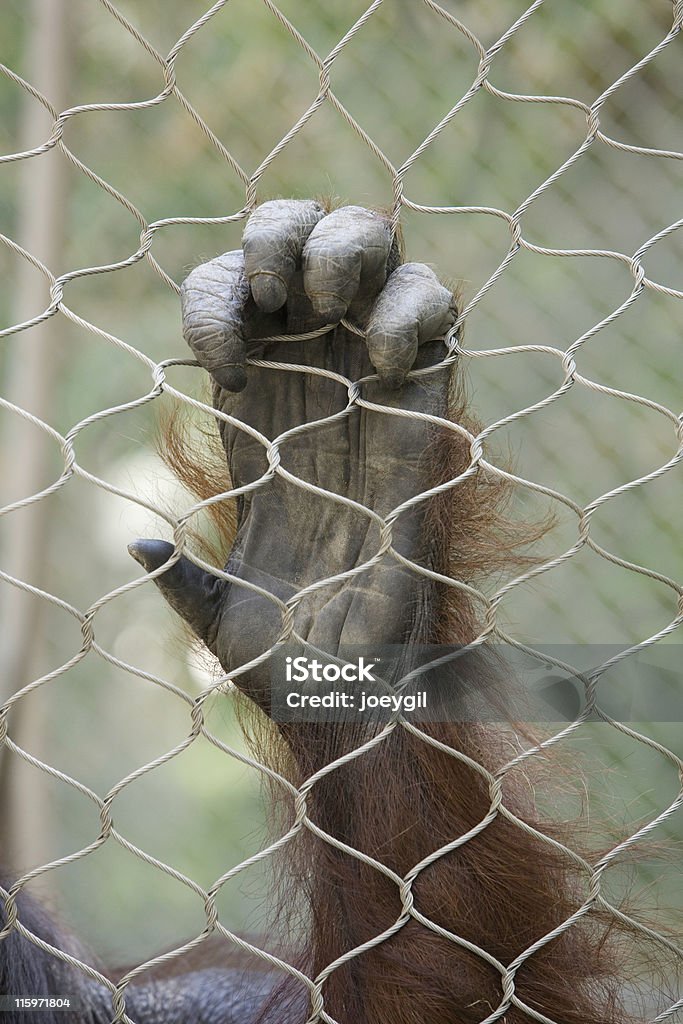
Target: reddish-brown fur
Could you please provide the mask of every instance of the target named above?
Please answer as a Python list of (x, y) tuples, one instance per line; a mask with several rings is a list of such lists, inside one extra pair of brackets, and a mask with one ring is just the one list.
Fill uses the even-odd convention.
[[(485, 818), (492, 803), (487, 781), (469, 765), (399, 726), (379, 745), (318, 781), (308, 796), (309, 818), (332, 836), (378, 860), (402, 877), (431, 852), (465, 834)], [(483, 830), (421, 872), (412, 887), (417, 911), (445, 930), (482, 948), (506, 965), (575, 912), (587, 897), (587, 880), (570, 858), (500, 813)], [(474, 1024), (487, 1018), (504, 1000), (500, 974), (480, 957), (412, 919), (386, 941), (335, 969), (322, 986), (326, 1012), (341, 1024)], [(398, 919), (402, 909), (397, 885), (374, 868), (305, 831), (286, 849), (282, 910), (309, 922), (310, 942), (298, 964), (313, 978), (341, 955), (380, 934)], [(624, 932), (611, 917), (594, 910), (536, 953), (517, 972), (514, 991), (520, 1000), (559, 1024), (614, 1024), (632, 1019), (620, 1005), (619, 951)], [(521, 527), (503, 513), (510, 493), (504, 482), (479, 474), (431, 502), (430, 529), (438, 541), (437, 570), (465, 582), (476, 582), (483, 574), (517, 565), (524, 545), (542, 535), (545, 524)], [(259, 756), (287, 774), (295, 784), (369, 738), (356, 726), (301, 724), (278, 730), (256, 710), (246, 723)], [(466, 643), (480, 632), (480, 610), (461, 590), (434, 585), (419, 643)], [(494, 772), (512, 757), (511, 731), (461, 723), (424, 726), (429, 735)], [(172, 423), (161, 448), (183, 482), (202, 498), (226, 488), (225, 470), (208, 471), (205, 445), (198, 459), (192, 459), (187, 439)], [(558, 827), (537, 821), (528, 776), (536, 770), (526, 765), (524, 770), (505, 774), (504, 806), (547, 835), (567, 840)], [(428, 454), (433, 482), (450, 479), (470, 463), (469, 442), (450, 431), (436, 438)], [(263, 1013), (264, 1022), (302, 1023), (299, 984), (288, 979)], [(229, 544), (235, 517), (228, 503), (212, 507), (220, 537)], [(453, 390), (450, 418), (471, 430), (476, 429), (459, 388)], [(501, 1019), (510, 1024), (535, 1019), (523, 1010), (509, 1005)], [(292, 805), (280, 807), (283, 820), (292, 823)], [(216, 465), (226, 466), (221, 448)]]

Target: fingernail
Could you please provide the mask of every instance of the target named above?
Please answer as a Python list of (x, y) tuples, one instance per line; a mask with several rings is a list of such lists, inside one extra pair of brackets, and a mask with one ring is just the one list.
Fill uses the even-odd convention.
[(264, 312), (269, 313), (274, 312), (282, 307), (287, 299), (287, 287), (282, 278), (276, 273), (260, 271), (250, 276), (249, 280), (253, 297), (258, 307)]

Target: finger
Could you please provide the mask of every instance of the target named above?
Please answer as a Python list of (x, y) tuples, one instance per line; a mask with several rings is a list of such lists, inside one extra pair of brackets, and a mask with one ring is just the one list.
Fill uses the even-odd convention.
[(280, 308), (286, 301), (291, 280), (299, 262), (304, 244), (315, 226), (326, 215), (323, 207), (313, 200), (275, 200), (264, 203), (256, 209), (247, 222), (242, 241), (245, 261), (245, 269), (253, 297), (258, 307), (265, 312), (273, 312)]
[(385, 282), (391, 239), (388, 222), (378, 214), (360, 207), (348, 206), (332, 211), (316, 225), (304, 247), (303, 256), (304, 288), (316, 312), (329, 323), (337, 323), (344, 317), (352, 301), (360, 294), (377, 294)]
[(423, 264), (407, 263), (397, 268), (390, 276), (373, 309), (366, 327), (366, 341), (370, 359), (382, 382), (392, 388), (399, 388), (415, 361), (420, 345), (444, 336), (457, 318), (457, 308), (452, 293), (442, 285), (431, 269)]
[(223, 255), (194, 269), (181, 286), (181, 300), (184, 336), (199, 362), (213, 377), (221, 387), (234, 392), (243, 390), (247, 382), (245, 363), (246, 356), (243, 330), (245, 305), (249, 295), (249, 287), (244, 271), (244, 258), (241, 249)]
[[(179, 560), (153, 580), (168, 603), (190, 626), (194, 632), (210, 649), (217, 632), (221, 610), (228, 584), (223, 580), (203, 570), (182, 555)], [(127, 546), (132, 557), (142, 565), (146, 572), (152, 572), (168, 561), (174, 551), (174, 546), (168, 542), (157, 540), (138, 539)]]

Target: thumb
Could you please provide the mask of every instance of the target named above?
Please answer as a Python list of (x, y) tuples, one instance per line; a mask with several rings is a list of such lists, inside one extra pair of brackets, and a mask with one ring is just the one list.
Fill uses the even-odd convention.
[[(226, 585), (225, 581), (200, 568), (183, 555), (174, 564), (153, 580), (168, 603), (189, 625), (197, 636), (210, 648), (215, 638)], [(171, 543), (160, 540), (138, 539), (127, 546), (132, 557), (142, 565), (146, 572), (152, 572), (165, 564), (176, 550)]]

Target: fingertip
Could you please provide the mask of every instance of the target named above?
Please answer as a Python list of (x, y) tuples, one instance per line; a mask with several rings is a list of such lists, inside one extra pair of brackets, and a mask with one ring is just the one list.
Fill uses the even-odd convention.
[(377, 304), (366, 329), (366, 341), (369, 357), (383, 385), (393, 390), (397, 390), (403, 385), (408, 371), (412, 368), (418, 353), (417, 322), (410, 316), (398, 321), (390, 321), (391, 313), (385, 301)]
[(259, 271), (252, 274), (249, 279), (252, 295), (257, 306), (265, 313), (271, 313), (276, 311), (284, 305), (287, 299), (287, 284), (280, 275), (269, 271)]
[(152, 572), (169, 560), (174, 550), (173, 544), (160, 540), (140, 538), (130, 542), (127, 547), (129, 554), (148, 572)]
[(306, 200), (271, 200), (260, 205), (251, 215), (244, 229), (242, 241), (245, 268), (254, 301), (260, 310), (266, 313), (275, 312), (284, 305), (288, 297), (288, 290), (300, 260), (304, 244), (316, 225), (324, 215), (324, 210), (317, 202)]
[(369, 356), (382, 382), (390, 388), (397, 389), (402, 385), (408, 372), (415, 364), (420, 346), (442, 338), (454, 323), (457, 313), (453, 296), (449, 290), (442, 286), (433, 271), (425, 265), (410, 263), (401, 265), (390, 276), (374, 307), (366, 327), (366, 339)]

